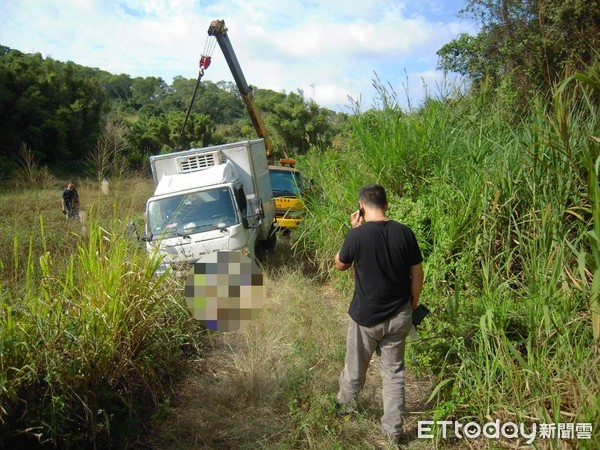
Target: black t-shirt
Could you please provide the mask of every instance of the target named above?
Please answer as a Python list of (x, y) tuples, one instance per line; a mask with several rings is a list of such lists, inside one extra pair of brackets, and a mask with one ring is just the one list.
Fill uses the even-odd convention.
[(355, 288), (353, 298), (348, 312), (353, 320), (362, 326), (371, 326), (384, 321), (391, 317), (409, 301), (411, 293), (410, 267), (421, 263), (423, 259), (414, 234), (409, 227), (398, 222), (390, 220), (367, 222), (349, 232), (339, 253), (339, 261), (346, 264), (354, 263), (355, 273)]

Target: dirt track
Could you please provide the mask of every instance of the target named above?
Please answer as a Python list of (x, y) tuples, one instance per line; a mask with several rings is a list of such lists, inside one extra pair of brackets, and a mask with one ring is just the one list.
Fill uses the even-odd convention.
[[(293, 416), (306, 413), (308, 422), (312, 421), (315, 409), (320, 411), (315, 417), (323, 424), (312, 424), (307, 433), (320, 435), (327, 432), (335, 436), (332, 440), (319, 441), (317, 436), (313, 444), (308, 440), (308, 448), (321, 448), (330, 444), (337, 448), (346, 448), (344, 436), (348, 436), (350, 448), (395, 448), (379, 435), (379, 419), (382, 413), (381, 382), (376, 355), (372, 360), (367, 377), (367, 382), (359, 398), (357, 415), (350, 420), (338, 419), (327, 411), (327, 404), (333, 401), (342, 364), (321, 359), (307, 369), (318, 381), (310, 392), (298, 395), (307, 403), (300, 406), (283, 403), (280, 399), (286, 399), (294, 386), (289, 380), (289, 373), (279, 366), (285, 364), (285, 354), (279, 359), (268, 344), (263, 346), (263, 337), (257, 330), (263, 330), (258, 324), (256, 330), (213, 334), (204, 355), (190, 361), (188, 371), (177, 389), (178, 395), (173, 399), (166, 418), (156, 422), (151, 435), (144, 438), (144, 446), (175, 449), (188, 448), (305, 448), (307, 442), (303, 437), (298, 441), (290, 440), (289, 436), (300, 433), (295, 429), (306, 421), (301, 417)], [(337, 347), (343, 349), (347, 319), (346, 310), (348, 301), (327, 284), (320, 284), (300, 274), (302, 286), (283, 286), (283, 283), (299, 284), (295, 276), (267, 278), (267, 304), (259, 320), (266, 322), (269, 331), (275, 323), (286, 321), (282, 314), (295, 314), (284, 309), (287, 298), (295, 292), (303, 289), (330, 306), (337, 329), (332, 331)], [(432, 419), (425, 403), (435, 384), (432, 377), (416, 378), (408, 368), (406, 374), (406, 401), (408, 410), (403, 448), (420, 449), (432, 448), (432, 442), (416, 439), (416, 425), (419, 418)], [(267, 273), (280, 268), (284, 259), (297, 267), (300, 262), (308, 272), (306, 261), (293, 262), (294, 258), (287, 243), (283, 242), (274, 256), (268, 262)], [(285, 348), (293, 346), (294, 333), (283, 334), (275, 340), (274, 346)], [(292, 294), (279, 294), (288, 289)], [(256, 357), (248, 356), (256, 350)], [(264, 362), (271, 357), (272, 362)]]

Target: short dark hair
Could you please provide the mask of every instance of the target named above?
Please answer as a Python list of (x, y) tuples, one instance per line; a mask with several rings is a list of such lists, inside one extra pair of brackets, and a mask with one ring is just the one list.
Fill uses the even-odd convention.
[(375, 184), (371, 184), (362, 187), (359, 191), (359, 200), (366, 204), (366, 205), (373, 206), (383, 209), (387, 204), (387, 196), (385, 190), (382, 185)]

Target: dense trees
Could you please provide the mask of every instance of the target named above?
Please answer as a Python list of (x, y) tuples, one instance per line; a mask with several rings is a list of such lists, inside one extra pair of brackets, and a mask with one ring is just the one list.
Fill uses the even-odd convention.
[(49, 58), (44, 59), (40, 54), (26, 54), (0, 46), (0, 122), (2, 126), (0, 130), (0, 158), (5, 161), (13, 159), (23, 141), (30, 146), (38, 158), (48, 161), (81, 158), (92, 148), (98, 136), (101, 120), (106, 111), (106, 95), (98, 80), (94, 75), (96, 70), (78, 66), (71, 62), (62, 63)]
[(306, 101), (302, 91), (294, 92), (287, 94), (267, 90), (257, 89), (255, 95), (256, 101), (259, 108), (264, 114), (267, 128), (274, 131), (273, 143), (276, 150), (278, 149), (282, 156), (297, 152), (305, 153), (311, 144), (322, 144), (326, 146), (330, 145), (334, 131), (332, 124), (336, 113), (319, 107), (313, 100)]
[[(19, 148), (24, 144), (33, 151), (36, 158), (43, 163), (59, 163), (65, 161), (86, 159), (94, 148), (102, 130), (111, 122), (125, 127), (126, 153), (132, 163), (140, 163), (150, 154), (197, 145), (203, 146), (256, 137), (236, 86), (231, 82), (201, 82), (191, 114), (182, 136), (180, 134), (186, 111), (196, 84), (195, 80), (176, 77), (170, 86), (159, 77), (131, 77), (125, 74), (113, 74), (97, 69), (80, 66), (72, 62), (62, 63), (38, 54), (27, 54), (0, 45), (0, 178), (12, 168)], [(305, 99), (302, 92), (282, 93), (255, 88), (257, 104), (264, 115), (278, 157), (306, 151), (311, 143), (328, 145), (334, 135), (340, 131), (340, 116)]]
[(215, 143), (215, 127), (212, 120), (207, 114), (191, 113), (182, 136), (179, 137), (185, 115), (182, 111), (172, 110), (166, 113), (141, 117), (131, 125), (129, 137), (130, 144), (137, 150), (143, 149), (144, 153), (154, 154), (179, 148), (188, 148), (192, 146), (207, 146)]
[(484, 83), (523, 106), (534, 91), (550, 92), (552, 86), (565, 77), (588, 67), (600, 64), (600, 0), (469, 0), (466, 8), (460, 13), (481, 23), (480, 32), (475, 36), (462, 34), (439, 50), (440, 68), (466, 75), (477, 87)]

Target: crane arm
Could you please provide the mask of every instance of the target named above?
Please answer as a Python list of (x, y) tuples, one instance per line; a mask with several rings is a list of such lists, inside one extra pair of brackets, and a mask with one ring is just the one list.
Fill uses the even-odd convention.
[(247, 83), (228, 36), (224, 20), (214, 20), (211, 24), (208, 30), (208, 35), (215, 37), (221, 49), (235, 81), (258, 137), (264, 139), (267, 157), (269, 164), (273, 164), (272, 146), (270, 140), (267, 135), (265, 124), (254, 100), (253, 94), (251, 89)]

